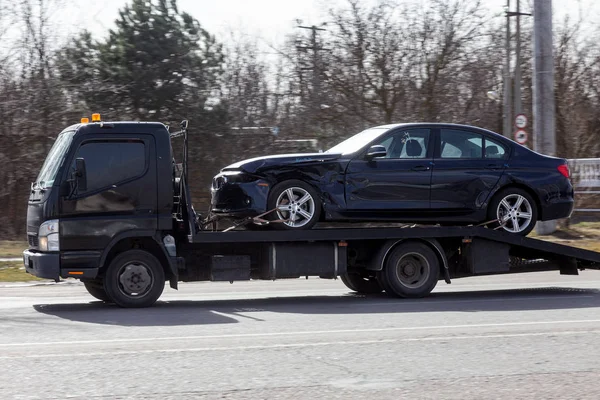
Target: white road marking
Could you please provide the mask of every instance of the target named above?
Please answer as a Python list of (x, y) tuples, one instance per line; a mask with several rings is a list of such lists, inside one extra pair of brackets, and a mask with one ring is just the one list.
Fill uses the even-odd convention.
[(31, 346), (66, 346), (92, 344), (127, 343), (132, 343), (154, 341), (196, 340), (211, 339), (241, 338), (264, 337), (278, 337), (308, 335), (320, 335), (350, 333), (362, 333), (393, 332), (423, 330), (440, 330), (449, 329), (501, 327), (518, 326), (551, 325), (578, 324), (593, 323), (600, 323), (600, 319), (592, 319), (588, 320), (539, 321), (510, 322), (477, 324), (445, 325), (431, 326), (396, 327), (384, 328), (352, 329), (308, 331), (275, 332), (210, 335), (187, 336), (177, 337), (158, 337), (82, 340), (47, 342), (5, 343), (0, 344), (0, 348)]
[(520, 337), (551, 336), (562, 336), (592, 334), (600, 334), (600, 330), (588, 330), (584, 331), (543, 332), (508, 334), (474, 335), (416, 338), (372, 340), (305, 343), (275, 344), (241, 346), (219, 347), (186, 348), (174, 349), (156, 349), (132, 351), (111, 351), (79, 353), (35, 354), (12, 356), (0, 356), (0, 359), (45, 358), (95, 357), (100, 356), (133, 355), (160, 353), (179, 353), (198, 352), (221, 351), (233, 351), (267, 349), (290, 348), (317, 347), (322, 346), (376, 344), (387, 343), (441, 341), (481, 339), (509, 338)]

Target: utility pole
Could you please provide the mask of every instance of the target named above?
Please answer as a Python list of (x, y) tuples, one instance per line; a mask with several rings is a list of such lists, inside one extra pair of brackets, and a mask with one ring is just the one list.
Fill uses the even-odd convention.
[(503, 135), (506, 137), (511, 137), (512, 129), (512, 122), (513, 118), (511, 105), (512, 101), (511, 80), (511, 53), (510, 38), (511, 34), (510, 27), (510, 0), (506, 0), (506, 30), (505, 49), (506, 55), (505, 59), (504, 76), (503, 117)]
[[(533, 72), (533, 97), (534, 137), (534, 149), (538, 152), (552, 156), (556, 156), (555, 125), (554, 78), (554, 64), (552, 34), (552, 0), (534, 0), (534, 32), (533, 45), (534, 49)], [(539, 234), (544, 235), (550, 234), (556, 230), (556, 221), (542, 221), (537, 224), (536, 229)]]
[(312, 104), (316, 111), (318, 110), (320, 105), (319, 101), (320, 97), (321, 89), (319, 61), (318, 51), (323, 49), (317, 46), (317, 31), (326, 31), (326, 29), (318, 27), (314, 25), (310, 26), (306, 26), (298, 25), (299, 28), (311, 30), (312, 31), (311, 38), (311, 46), (297, 46), (297, 49), (312, 50), (312, 68), (301, 68), (304, 70), (308, 70), (312, 69), (312, 84), (313, 88), (312, 93)]
[(521, 15), (520, 4), (521, 0), (516, 0), (516, 42), (515, 55), (516, 59), (515, 63), (514, 86), (514, 117), (522, 113), (521, 83), (521, 30), (520, 21)]

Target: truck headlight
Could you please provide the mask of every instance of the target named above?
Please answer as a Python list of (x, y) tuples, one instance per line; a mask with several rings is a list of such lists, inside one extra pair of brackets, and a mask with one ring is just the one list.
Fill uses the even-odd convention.
[(39, 240), (39, 247), (40, 251), (60, 251), (59, 238), (59, 220), (50, 220), (46, 221), (40, 225), (38, 236)]

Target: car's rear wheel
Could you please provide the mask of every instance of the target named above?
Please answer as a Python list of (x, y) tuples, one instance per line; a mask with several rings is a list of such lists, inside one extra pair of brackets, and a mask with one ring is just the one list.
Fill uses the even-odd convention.
[(271, 220), (279, 220), (284, 221), (270, 224), (273, 228), (285, 230), (291, 230), (310, 229), (317, 223), (320, 217), (321, 207), (321, 202), (315, 189), (307, 183), (297, 180), (288, 180), (275, 185), (269, 194), (268, 205), (268, 210), (277, 209), (267, 217)]
[(525, 236), (531, 232), (535, 226), (538, 216), (538, 211), (535, 201), (529, 193), (522, 189), (509, 187), (496, 194), (489, 205), (488, 210), (488, 220), (498, 220), (492, 224), (492, 228), (497, 228), (506, 232)]

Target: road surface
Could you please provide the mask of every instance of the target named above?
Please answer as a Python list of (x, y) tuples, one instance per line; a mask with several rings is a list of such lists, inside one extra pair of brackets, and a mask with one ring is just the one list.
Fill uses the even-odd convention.
[(94, 301), (79, 284), (0, 288), (0, 399), (345, 399), (533, 399), (600, 399), (600, 272), (586, 270), (579, 276), (560, 276), (557, 272), (473, 278), (454, 281), (450, 286), (441, 281), (431, 297), (419, 300), (396, 300), (383, 295), (364, 297), (351, 294), (340, 282), (315, 279), (265, 282), (182, 284), (179, 292), (167, 288), (160, 302), (153, 308), (138, 310), (122, 309)]

